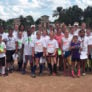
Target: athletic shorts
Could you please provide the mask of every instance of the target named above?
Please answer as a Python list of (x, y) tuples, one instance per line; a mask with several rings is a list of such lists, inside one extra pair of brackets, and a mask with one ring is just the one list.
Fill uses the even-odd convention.
[(43, 57), (43, 52), (36, 52), (35, 57), (35, 58), (39, 58)]
[(55, 57), (57, 55), (53, 55), (53, 53), (48, 53), (48, 56), (46, 57)]
[(14, 62), (12, 55), (15, 53), (15, 50), (7, 50), (6, 53), (6, 62), (10, 63), (13, 62)]
[(25, 55), (25, 62), (24, 63), (28, 62), (29, 59), (30, 63), (34, 62), (33, 61), (33, 59), (31, 55)]
[(70, 56), (71, 54), (71, 52), (69, 51), (65, 51), (64, 54), (64, 58), (66, 58)]
[(3, 58), (0, 58), (0, 66), (5, 66), (5, 57), (1, 57)]
[(73, 58), (72, 56), (71, 60), (72, 58), (72, 62), (77, 62), (75, 61), (80, 62), (80, 58)]

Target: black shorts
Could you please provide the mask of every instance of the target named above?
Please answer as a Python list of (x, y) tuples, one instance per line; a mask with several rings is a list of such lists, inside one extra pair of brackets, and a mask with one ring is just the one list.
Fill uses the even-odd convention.
[(6, 62), (11, 63), (9, 62), (14, 62), (13, 59), (12, 55), (15, 53), (15, 50), (7, 50), (6, 53)]
[(66, 58), (70, 56), (71, 54), (71, 52), (69, 51), (65, 51), (64, 54), (64, 58)]
[(39, 58), (43, 57), (43, 52), (36, 52), (35, 57), (35, 58)]
[(57, 55), (53, 55), (53, 53), (48, 53), (48, 56), (46, 57), (55, 57)]
[(72, 62), (80, 62), (80, 58), (72, 58)]
[(5, 66), (5, 57), (1, 58), (0, 59), (0, 66)]

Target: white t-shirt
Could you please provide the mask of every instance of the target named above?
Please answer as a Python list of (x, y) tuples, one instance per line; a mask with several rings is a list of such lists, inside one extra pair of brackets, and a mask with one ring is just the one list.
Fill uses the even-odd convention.
[(47, 52), (50, 53), (54, 53), (55, 49), (59, 48), (57, 41), (54, 39), (52, 40), (48, 39), (47, 46), (46, 45), (47, 49)]
[(79, 33), (80, 29), (78, 29), (74, 31), (74, 35), (79, 35)]
[(34, 41), (36, 38), (36, 30), (35, 32), (31, 34), (31, 37)]
[(40, 38), (40, 39), (35, 38), (37, 39), (34, 39), (34, 46), (33, 46), (35, 50), (35, 52), (43, 52), (43, 48), (45, 47), (46, 49), (46, 44), (44, 40), (45, 39)]
[(65, 38), (65, 37), (62, 39), (63, 45), (62, 47), (63, 51), (69, 51), (70, 45), (72, 38), (71, 37)]
[(16, 48), (16, 39), (13, 35), (12, 37), (7, 36), (5, 39), (6, 43), (6, 49), (9, 50), (15, 50)]
[(2, 36), (3, 41), (8, 35), (9, 34), (4, 32), (1, 34)]
[(74, 34), (71, 34), (70, 32), (69, 37), (71, 37), (71, 40), (73, 38)]
[(80, 37), (79, 36), (80, 45), (82, 49), (80, 52), (80, 59), (87, 59), (88, 57), (87, 53), (88, 55), (88, 38), (86, 36), (82, 38)]
[(27, 37), (26, 36), (23, 40), (24, 50), (24, 55), (32, 55), (32, 53), (33, 41), (31, 38), (31, 36)]
[(92, 36), (90, 35), (91, 36), (86, 36), (88, 39), (88, 45), (92, 45)]
[(18, 37), (16, 41), (18, 42), (18, 49), (21, 49), (23, 44), (23, 36), (21, 39), (19, 38)]
[(42, 36), (40, 37), (45, 40), (44, 41), (46, 44), (50, 38), (47, 34), (46, 36)]
[[(5, 48), (6, 50), (6, 46), (4, 42), (1, 42), (0, 45), (0, 51), (4, 51)], [(0, 58), (2, 58), (6, 56), (5, 53), (0, 53)]]
[(18, 35), (18, 31), (14, 30), (13, 33), (13, 35), (16, 39)]
[(26, 38), (27, 37), (27, 33), (28, 32), (24, 31), (22, 36), (24, 37), (22, 38)]

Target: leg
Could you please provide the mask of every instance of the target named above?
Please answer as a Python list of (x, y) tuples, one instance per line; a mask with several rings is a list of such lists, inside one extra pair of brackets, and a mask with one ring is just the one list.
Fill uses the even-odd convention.
[(75, 67), (75, 63), (76, 62), (72, 61), (72, 71), (71, 72), (73, 77), (75, 77), (74, 69)]
[(77, 62), (78, 68), (78, 77), (80, 77), (80, 61)]

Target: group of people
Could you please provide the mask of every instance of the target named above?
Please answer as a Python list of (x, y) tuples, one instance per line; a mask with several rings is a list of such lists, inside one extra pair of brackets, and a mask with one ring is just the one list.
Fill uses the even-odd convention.
[(79, 77), (82, 75), (86, 75), (86, 68), (90, 70), (92, 70), (92, 36), (91, 29), (86, 27), (86, 23), (83, 22), (80, 27), (76, 21), (73, 26), (68, 27), (64, 24), (60, 25), (58, 22), (54, 27), (53, 25), (49, 25), (49, 29), (43, 28), (40, 24), (37, 31), (36, 30), (35, 25), (33, 25), (26, 27), (22, 24), (18, 25), (14, 25), (14, 28), (8, 28), (8, 33), (6, 33), (5, 34), (4, 29), (1, 25), (0, 28), (0, 75), (2, 76), (6, 76), (10, 73), (12, 73), (15, 69), (14, 61), (18, 60), (17, 61), (17, 70), (23, 74), (26, 74), (27, 70), (26, 72), (27, 63), (29, 62), (30, 66), (30, 74), (34, 79), (38, 73), (35, 71), (39, 69), (39, 74), (40, 76), (43, 75), (45, 69), (45, 67), (48, 72), (49, 75), (57, 75), (59, 71), (63, 71), (65, 76), (66, 75), (69, 74), (73, 76), (71, 77)]

